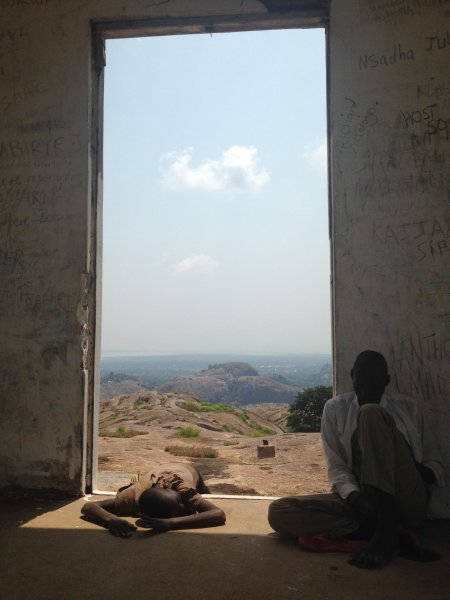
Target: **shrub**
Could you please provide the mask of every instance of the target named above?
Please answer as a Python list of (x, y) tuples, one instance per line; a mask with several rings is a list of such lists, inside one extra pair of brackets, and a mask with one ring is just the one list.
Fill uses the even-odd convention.
[(150, 405), (151, 407), (154, 405), (150, 404), (149, 403), (149, 399), (144, 397), (139, 397), (138, 399), (134, 401), (133, 405), (135, 409), (142, 408), (148, 408)]
[(324, 405), (327, 400), (332, 397), (332, 387), (326, 386), (318, 386), (316, 387), (308, 388), (298, 393), (295, 402), (291, 404), (288, 411), (287, 424), (291, 431), (296, 432), (319, 432)]
[(197, 429), (189, 426), (188, 427), (180, 428), (177, 431), (175, 435), (176, 435), (180, 437), (190, 438), (199, 437), (201, 432)]
[(215, 449), (206, 446), (202, 447), (189, 446), (175, 445), (170, 445), (165, 448), (165, 451), (173, 455), (178, 456), (185, 456), (193, 458), (218, 458), (218, 453)]

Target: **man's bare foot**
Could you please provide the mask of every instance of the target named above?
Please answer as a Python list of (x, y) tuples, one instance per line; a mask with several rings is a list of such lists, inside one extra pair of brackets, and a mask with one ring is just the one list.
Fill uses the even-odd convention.
[(390, 531), (376, 532), (374, 536), (366, 547), (353, 554), (349, 560), (349, 563), (359, 568), (372, 569), (381, 568), (387, 564), (397, 555), (399, 547), (398, 532), (394, 529)]
[(422, 547), (415, 535), (407, 531), (401, 531), (399, 539), (400, 545), (398, 555), (409, 560), (420, 562), (433, 562), (440, 559), (440, 554), (433, 550)]

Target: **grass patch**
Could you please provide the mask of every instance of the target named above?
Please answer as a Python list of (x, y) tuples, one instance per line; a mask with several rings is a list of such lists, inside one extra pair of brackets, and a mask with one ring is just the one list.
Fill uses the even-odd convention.
[(134, 430), (130, 429), (128, 430), (123, 426), (119, 426), (115, 429), (117, 430), (100, 429), (99, 434), (102, 437), (130, 438), (140, 435), (146, 435), (147, 432)]
[(200, 412), (201, 408), (199, 403), (198, 403), (186, 401), (182, 402), (176, 404), (183, 409), (192, 412)]
[(144, 397), (139, 397), (138, 399), (134, 401), (133, 406), (136, 409), (140, 409), (144, 408), (153, 407), (153, 405), (149, 403), (149, 399)]
[(200, 436), (200, 431), (197, 429), (193, 427), (187, 426), (189, 427), (179, 428), (175, 434), (177, 436), (187, 438), (195, 438)]
[(225, 403), (214, 403), (206, 402), (198, 403), (186, 401), (187, 402), (180, 402), (178, 405), (179, 407), (192, 412), (220, 412), (233, 413), (235, 409), (233, 406)]
[(201, 404), (201, 412), (218, 412), (233, 413), (235, 409), (232, 405), (224, 403), (212, 403), (206, 402)]
[(239, 417), (243, 422), (248, 423), (249, 419), (249, 417), (246, 411), (244, 410), (239, 416)]
[(224, 445), (224, 446), (228, 446), (237, 445), (239, 442), (239, 440), (225, 440)]
[(240, 435), (241, 435), (241, 431), (240, 430), (228, 425), (229, 424), (225, 424), (222, 426), (222, 430), (225, 432), (230, 433), (234, 433)]
[(252, 421), (249, 421), (250, 428), (251, 426), (253, 430), (254, 431), (248, 432), (244, 435), (251, 437), (259, 437), (267, 435), (276, 435), (275, 431), (269, 428)]
[(172, 445), (166, 447), (165, 451), (173, 455), (178, 456), (184, 456), (194, 458), (218, 458), (218, 452), (211, 447), (198, 447), (192, 446)]

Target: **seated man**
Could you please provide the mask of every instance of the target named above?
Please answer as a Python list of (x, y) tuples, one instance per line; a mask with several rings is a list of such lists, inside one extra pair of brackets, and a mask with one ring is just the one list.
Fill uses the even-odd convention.
[(208, 500), (201, 496), (200, 492), (209, 492), (200, 474), (193, 466), (182, 463), (166, 463), (152, 469), (134, 483), (119, 489), (114, 498), (93, 502), (86, 502), (81, 509), (82, 515), (108, 528), (113, 535), (121, 537), (130, 537), (137, 527), (121, 517), (126, 516), (141, 517), (143, 526), (162, 531), (178, 529), (224, 525), (226, 518), (224, 512)]
[[(339, 395), (326, 402), (323, 412), (321, 434), (333, 493), (307, 496), (282, 498), (273, 502), (269, 508), (269, 524), (282, 535), (299, 538), (300, 545), (313, 549), (314, 543), (322, 542), (322, 549), (341, 549), (360, 548), (351, 556), (350, 563), (361, 568), (376, 568), (385, 565), (398, 553), (413, 559), (425, 561), (439, 558), (436, 553), (420, 548), (409, 531), (417, 527), (425, 517), (433, 484), (443, 485), (443, 469), (431, 435), (415, 401), (408, 397), (384, 392), (390, 380), (386, 360), (380, 353), (365, 350), (357, 357), (351, 373), (354, 392)], [(349, 540), (368, 540), (364, 544)]]

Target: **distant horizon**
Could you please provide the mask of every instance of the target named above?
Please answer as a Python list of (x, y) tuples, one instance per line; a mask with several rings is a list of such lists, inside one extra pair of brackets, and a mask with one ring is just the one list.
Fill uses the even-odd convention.
[(260, 356), (262, 357), (267, 356), (284, 356), (282, 357), (291, 356), (332, 356), (331, 351), (299, 352), (227, 352), (184, 352), (162, 353), (149, 353), (144, 351), (122, 350), (106, 350), (101, 352), (101, 358), (122, 357), (130, 356), (139, 357), (171, 357), (192, 356), (196, 356), (200, 357), (205, 356)]

